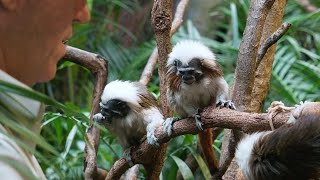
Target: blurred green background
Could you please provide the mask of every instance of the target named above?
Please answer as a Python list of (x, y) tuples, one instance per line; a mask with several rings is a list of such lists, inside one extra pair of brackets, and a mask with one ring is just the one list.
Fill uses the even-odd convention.
[[(109, 81), (117, 79), (130, 80), (139, 80), (141, 74), (145, 64), (155, 46), (155, 40), (150, 23), (150, 14), (153, 2), (148, 0), (134, 0), (130, 1), (112, 0), (89, 0), (89, 4), (92, 17), (91, 22), (85, 25), (75, 25), (73, 38), (69, 41), (69, 45), (102, 55), (109, 61)], [(75, 64), (65, 61), (61, 61), (58, 66), (58, 70), (56, 78), (48, 83), (36, 85), (35, 89), (49, 96), (51, 100), (56, 100), (64, 104), (64, 109), (53, 103), (48, 106), (43, 123), (42, 136), (54, 147), (58, 154), (53, 154), (39, 148), (38, 149), (43, 158), (39, 158), (42, 167), (48, 179), (83, 179), (83, 171), (84, 147), (85, 143), (84, 134), (88, 125), (88, 119), (77, 116), (74, 112), (88, 116), (91, 106), (92, 93), (94, 80), (89, 71)], [(287, 2), (283, 21), (292, 23), (291, 27), (284, 37), (278, 42), (273, 69), (270, 89), (265, 104), (265, 109), (273, 100), (280, 100), (289, 106), (306, 100), (311, 101), (320, 101), (320, 10), (308, 14), (295, 0), (291, 0)], [(222, 0), (218, 1), (206, 0), (190, 0), (183, 24), (179, 30), (172, 38), (172, 44), (183, 39), (193, 39), (200, 40), (212, 49), (217, 55), (219, 63), (222, 65), (226, 80), (232, 85), (238, 50), (245, 24), (249, 7), (249, 0)], [(169, 143), (165, 163), (160, 177), (164, 179), (175, 179), (179, 168), (186, 179), (209, 179), (208, 170), (197, 151), (197, 136), (185, 135), (174, 139)], [(106, 130), (102, 131), (97, 165), (108, 170), (117, 159), (122, 156), (122, 150), (115, 138)], [(184, 160), (189, 154), (195, 157), (200, 168), (193, 172), (185, 165)], [(157, 70), (149, 85), (149, 90), (159, 95)], [(218, 155), (223, 137), (221, 133), (213, 145)], [(313, 4), (320, 8), (320, 1), (312, 0)], [(143, 169), (138, 177), (144, 179)]]

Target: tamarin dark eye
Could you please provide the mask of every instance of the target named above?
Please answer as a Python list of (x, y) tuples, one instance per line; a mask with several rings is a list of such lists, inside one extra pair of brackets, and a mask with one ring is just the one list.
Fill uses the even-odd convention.
[(174, 60), (173, 65), (176, 66), (178, 65), (178, 60)]

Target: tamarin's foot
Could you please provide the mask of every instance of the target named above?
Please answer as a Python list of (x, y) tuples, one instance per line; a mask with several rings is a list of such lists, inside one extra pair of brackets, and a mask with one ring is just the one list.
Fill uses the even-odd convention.
[(221, 107), (219, 108), (226, 107), (230, 109), (236, 109), (235, 105), (234, 104), (231, 100), (219, 100), (219, 101), (216, 105), (216, 107)]
[(164, 121), (162, 125), (163, 125), (163, 129), (168, 135), (169, 136), (172, 134), (173, 124), (178, 121), (182, 119), (181, 118), (173, 117), (172, 118), (168, 118)]
[(148, 129), (147, 127), (147, 140), (148, 144), (159, 146), (158, 139), (155, 135), (155, 131), (154, 127), (153, 129)]
[(197, 109), (197, 111), (192, 117), (195, 119), (196, 123), (196, 127), (197, 125), (198, 129), (203, 130), (203, 126), (202, 128), (203, 123), (201, 119), (201, 115), (200, 114), (202, 111), (202, 109)]
[(130, 148), (125, 149), (123, 153), (123, 157), (127, 160), (130, 166), (133, 166), (134, 164), (132, 161), (131, 155), (131, 151), (132, 147), (128, 147)]

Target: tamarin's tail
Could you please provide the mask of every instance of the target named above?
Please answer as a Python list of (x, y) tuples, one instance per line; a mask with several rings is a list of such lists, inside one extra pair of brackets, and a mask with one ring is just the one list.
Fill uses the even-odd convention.
[(273, 180), (282, 179), (299, 180), (318, 179), (320, 176), (320, 116), (309, 115), (305, 115), (299, 119), (295, 124), (291, 125), (287, 124), (273, 131), (257, 133), (245, 137), (239, 144), (236, 153), (236, 159), (245, 176), (250, 180)]
[(202, 151), (205, 157), (205, 161), (206, 161), (208, 166), (211, 173), (212, 174), (218, 170), (218, 164), (217, 159), (215, 155), (214, 151), (212, 147), (213, 141), (213, 137), (211, 129), (205, 129), (205, 130), (199, 133), (199, 140)]

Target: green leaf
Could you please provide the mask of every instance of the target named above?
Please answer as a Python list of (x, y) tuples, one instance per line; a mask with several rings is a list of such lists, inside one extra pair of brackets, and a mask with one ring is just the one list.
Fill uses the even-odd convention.
[(188, 147), (189, 150), (196, 160), (203, 175), (205, 180), (209, 180), (211, 178), (211, 174), (210, 171), (202, 157), (201, 158), (200, 154), (195, 151), (190, 147)]
[(69, 134), (66, 141), (65, 150), (62, 154), (63, 159), (65, 159), (67, 154), (68, 154), (68, 153), (73, 142), (75, 136), (78, 129), (76, 125), (74, 125)]
[(56, 115), (58, 116), (55, 116), (49, 119), (43, 123), (42, 122), (41, 128), (42, 128), (53, 121), (61, 117), (61, 115)]
[(192, 172), (185, 162), (178, 157), (173, 155), (171, 155), (172, 159), (174, 160), (178, 167), (184, 179), (185, 180), (193, 180), (195, 179), (192, 173)]
[(30, 130), (24, 126), (21, 125), (17, 123), (13, 120), (7, 118), (7, 117), (0, 113), (0, 123), (11, 129), (13, 131), (18, 134), (22, 137), (24, 137), (28, 140), (31, 141), (41, 147), (56, 155), (60, 154), (48, 143), (39, 135)]
[(232, 43), (235, 48), (239, 47), (240, 41), (239, 30), (238, 32), (239, 27), (238, 22), (238, 18), (236, 6), (234, 3), (231, 3), (230, 6), (231, 11), (232, 25), (231, 23), (232, 27), (232, 32), (233, 38)]
[(41, 93), (35, 91), (31, 89), (28, 89), (11, 83), (5, 82), (7, 81), (0, 80), (0, 92), (9, 92), (23, 96), (42, 102), (48, 105), (51, 105), (66, 111), (67, 112), (72, 113), (78, 115), (83, 118), (83, 119), (88, 120), (88, 116), (87, 118), (84, 114), (80, 113), (79, 112), (67, 107), (61, 103), (53, 99), (52, 99), (45, 95)]

